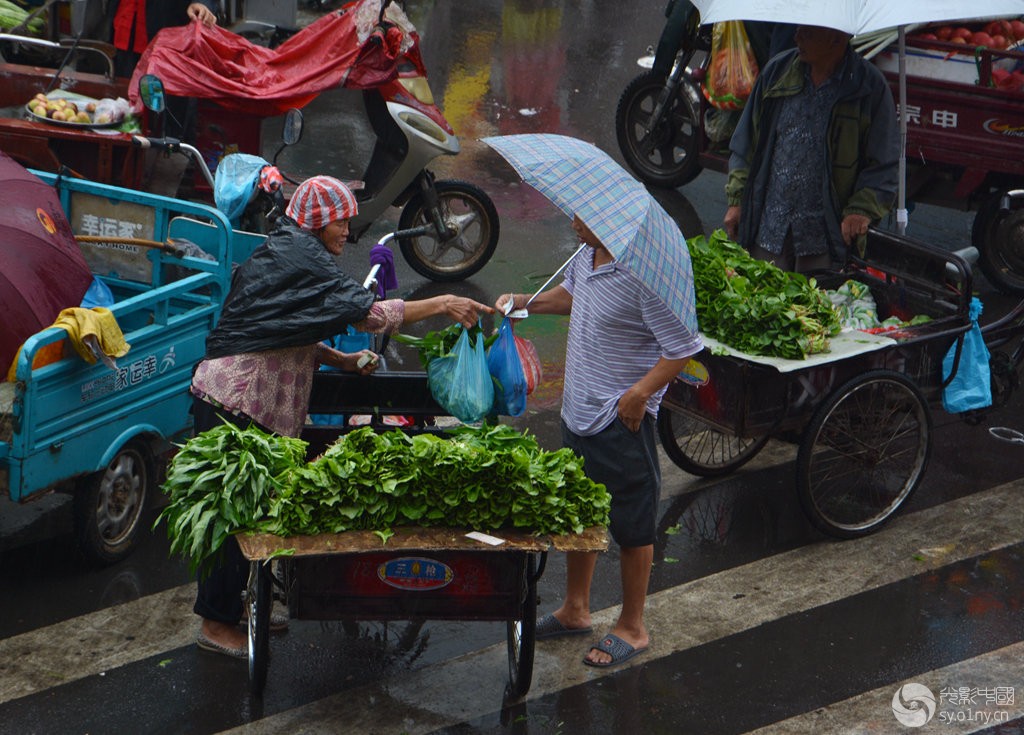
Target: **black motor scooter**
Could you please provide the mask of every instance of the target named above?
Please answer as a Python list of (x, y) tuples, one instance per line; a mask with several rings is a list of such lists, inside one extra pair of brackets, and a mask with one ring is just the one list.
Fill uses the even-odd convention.
[(711, 27), (701, 27), (699, 13), (688, 0), (670, 0), (665, 11), (667, 20), (655, 53), (641, 58), (638, 63), (647, 69), (628, 84), (618, 100), (615, 123), (616, 137), (625, 162), (641, 180), (651, 185), (672, 188), (688, 183), (698, 175), (703, 166), (697, 157), (707, 145), (702, 113), (704, 104), (699, 82), (707, 65), (711, 44)]

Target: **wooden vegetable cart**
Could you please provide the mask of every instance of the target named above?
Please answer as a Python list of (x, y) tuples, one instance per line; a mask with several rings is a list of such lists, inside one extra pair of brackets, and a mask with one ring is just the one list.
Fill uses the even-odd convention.
[[(928, 323), (874, 336), (858, 331), (833, 340), (833, 352), (799, 361), (744, 356), (725, 348), (706, 348), (668, 388), (658, 420), (659, 435), (668, 456), (684, 470), (702, 476), (721, 476), (742, 467), (773, 438), (798, 444), (796, 487), (801, 504), (816, 528), (839, 538), (859, 537), (877, 529), (903, 507), (923, 477), (930, 451), (932, 425), (929, 405), (939, 403), (945, 382), (942, 373), (943, 357), (956, 346), (955, 374), (964, 337), (971, 325), (968, 311), (972, 293), (971, 267), (959, 256), (895, 234), (870, 229), (864, 258), (854, 258), (846, 272), (819, 277), (819, 287), (834, 289), (850, 278), (868, 285), (878, 307), (878, 318), (930, 315)], [(1024, 351), (1024, 300), (1003, 317), (981, 327), (991, 354), (994, 404), (1004, 403), (1018, 382)]]
[[(498, 546), (466, 535), (471, 529), (397, 527), (386, 543), (370, 530), (285, 538), (266, 534), (237, 536), (241, 549), (251, 566), (248, 593), (249, 671), (251, 693), (261, 696), (265, 686), (270, 656), (269, 624), (273, 587), (279, 583), (292, 620), (469, 620), (506, 621), (509, 677), (505, 696), (515, 699), (526, 694), (532, 682), (538, 581), (544, 570), (549, 547), (559, 551), (604, 551), (608, 545), (604, 528), (592, 528), (579, 535), (543, 536), (507, 529), (485, 534), (503, 541)], [(381, 373), (368, 377), (330, 372), (317, 373), (310, 404), (311, 414), (369, 414), (378, 430), (393, 429), (382, 421), (383, 413), (415, 418), (415, 427), (404, 430), (440, 432), (431, 419), (444, 413), (431, 398), (424, 373)], [(314, 455), (346, 430), (344, 426), (309, 427), (303, 435)], [(277, 558), (278, 575), (271, 573), (273, 558)]]

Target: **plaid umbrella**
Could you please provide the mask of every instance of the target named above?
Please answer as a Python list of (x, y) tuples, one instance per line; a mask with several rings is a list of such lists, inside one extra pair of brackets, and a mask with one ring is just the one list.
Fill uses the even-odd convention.
[(677, 225), (644, 187), (607, 154), (591, 144), (571, 137), (554, 134), (522, 134), (490, 137), (482, 139), (505, 158), (525, 181), (543, 194), (568, 216), (578, 215), (617, 260), (660, 297), (687, 330), (697, 333), (692, 267), (684, 236)]

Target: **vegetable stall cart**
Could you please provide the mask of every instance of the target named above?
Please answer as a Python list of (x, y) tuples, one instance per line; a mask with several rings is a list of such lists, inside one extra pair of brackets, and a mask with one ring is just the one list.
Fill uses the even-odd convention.
[[(957, 347), (953, 371), (957, 370), (963, 338), (971, 326), (968, 309), (972, 293), (971, 267), (959, 256), (892, 233), (869, 229), (864, 257), (855, 258), (844, 273), (819, 276), (818, 286), (832, 289), (851, 278), (869, 286), (881, 319), (895, 315), (903, 321), (922, 314), (932, 318), (923, 324), (883, 333), (849, 332), (832, 339), (831, 351), (797, 360), (748, 356), (711, 341), (668, 388), (658, 420), (659, 435), (668, 456), (685, 471), (702, 476), (721, 476), (740, 468), (774, 438), (798, 444), (796, 483), (800, 502), (816, 528), (841, 539), (865, 535), (879, 528), (907, 501), (923, 477), (929, 455), (932, 427), (929, 406), (942, 398), (942, 360), (953, 345)], [(992, 358), (993, 403), (1003, 403), (1019, 380), (1024, 330), (1024, 300), (1004, 317), (981, 328)]]
[[(471, 620), (506, 621), (509, 675), (506, 696), (514, 699), (526, 694), (532, 681), (538, 581), (543, 572), (549, 547), (561, 551), (603, 551), (608, 547), (605, 528), (590, 528), (579, 534), (542, 536), (511, 529), (467, 535), (470, 529), (407, 527), (398, 526), (386, 541), (371, 530), (286, 538), (267, 534), (238, 535), (239, 546), (251, 565), (248, 589), (249, 671), (251, 693), (262, 696), (269, 664), (269, 623), (274, 587), (278, 585), (293, 620)], [(424, 373), (380, 373), (370, 376), (321, 371), (315, 376), (310, 414), (368, 415), (376, 429), (390, 429), (382, 415), (400, 415), (416, 421), (405, 431), (441, 432), (432, 419), (445, 413), (431, 398)], [(303, 435), (314, 455), (346, 430), (345, 425), (307, 427)], [(279, 571), (273, 574), (271, 560), (275, 560)]]

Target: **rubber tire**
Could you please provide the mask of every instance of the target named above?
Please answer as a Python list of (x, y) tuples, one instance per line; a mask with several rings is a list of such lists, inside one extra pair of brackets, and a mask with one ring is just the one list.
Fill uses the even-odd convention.
[(535, 555), (527, 553), (524, 575), (524, 594), (520, 620), (507, 620), (507, 641), (509, 672), (509, 680), (506, 690), (506, 699), (517, 699), (526, 695), (530, 688), (532, 681), (535, 653), (537, 601), (537, 571)]
[(999, 208), (1004, 192), (995, 192), (976, 213), (972, 229), (972, 243), (979, 251), (979, 266), (990, 283), (1002, 292), (1011, 295), (1024, 295), (1024, 208), (1020, 207), (1002, 213)]
[(127, 557), (137, 547), (144, 525), (143, 520), (146, 509), (155, 492), (156, 480), (153, 459), (148, 449), (140, 442), (130, 442), (120, 449), (105, 469), (87, 476), (78, 482), (73, 497), (75, 534), (82, 551), (90, 560), (103, 565), (115, 563)]
[(250, 572), (246, 602), (248, 606), (248, 665), (250, 692), (254, 697), (261, 698), (265, 687), (269, 662), (270, 617), (272, 603), (271, 588), (272, 584), (270, 566), (258, 560), (250, 562)]
[[(633, 79), (626, 87), (621, 95), (616, 109), (615, 128), (618, 145), (626, 163), (641, 181), (654, 186), (676, 188), (692, 181), (702, 170), (698, 158), (701, 127), (690, 102), (683, 92), (684, 81), (677, 90), (677, 94), (659, 127), (651, 133), (657, 145), (654, 149), (660, 154), (655, 158), (641, 150), (644, 123), (649, 119), (665, 81), (665, 76), (652, 72), (646, 72)], [(665, 150), (670, 144), (672, 163), (665, 166)], [(682, 157), (676, 161), (677, 151)]]
[[(431, 280), (439, 282), (453, 282), (463, 280), (476, 273), (486, 265), (496, 250), (500, 229), (498, 213), (491, 199), (482, 189), (465, 181), (448, 180), (435, 182), (440, 207), (447, 224), (459, 232), (449, 243), (440, 243), (436, 237), (426, 236), (399, 239), (399, 244), (404, 258), (417, 273)], [(399, 230), (409, 229), (429, 223), (430, 219), (422, 193), (417, 193), (408, 202), (400, 215)], [(468, 225), (475, 238), (463, 255), (453, 261), (444, 260), (464, 236), (463, 231)], [(436, 246), (444, 248), (439, 253)]]
[(751, 460), (765, 445), (769, 439), (768, 435), (752, 438), (739, 437), (716, 430), (700, 419), (672, 409), (663, 403), (659, 410), (657, 425), (659, 437), (666, 454), (678, 467), (691, 474), (703, 477), (715, 477), (730, 474)]
[[(874, 370), (853, 378), (832, 393), (816, 410), (801, 440), (797, 458), (797, 483), (800, 502), (814, 526), (824, 533), (839, 538), (858, 538), (872, 533), (890, 519), (911, 496), (922, 478), (930, 454), (931, 417), (928, 405), (916, 385), (902, 374), (887, 370)], [(872, 493), (869, 484), (874, 485), (885, 494)], [(845, 510), (844, 518), (835, 511)]]

